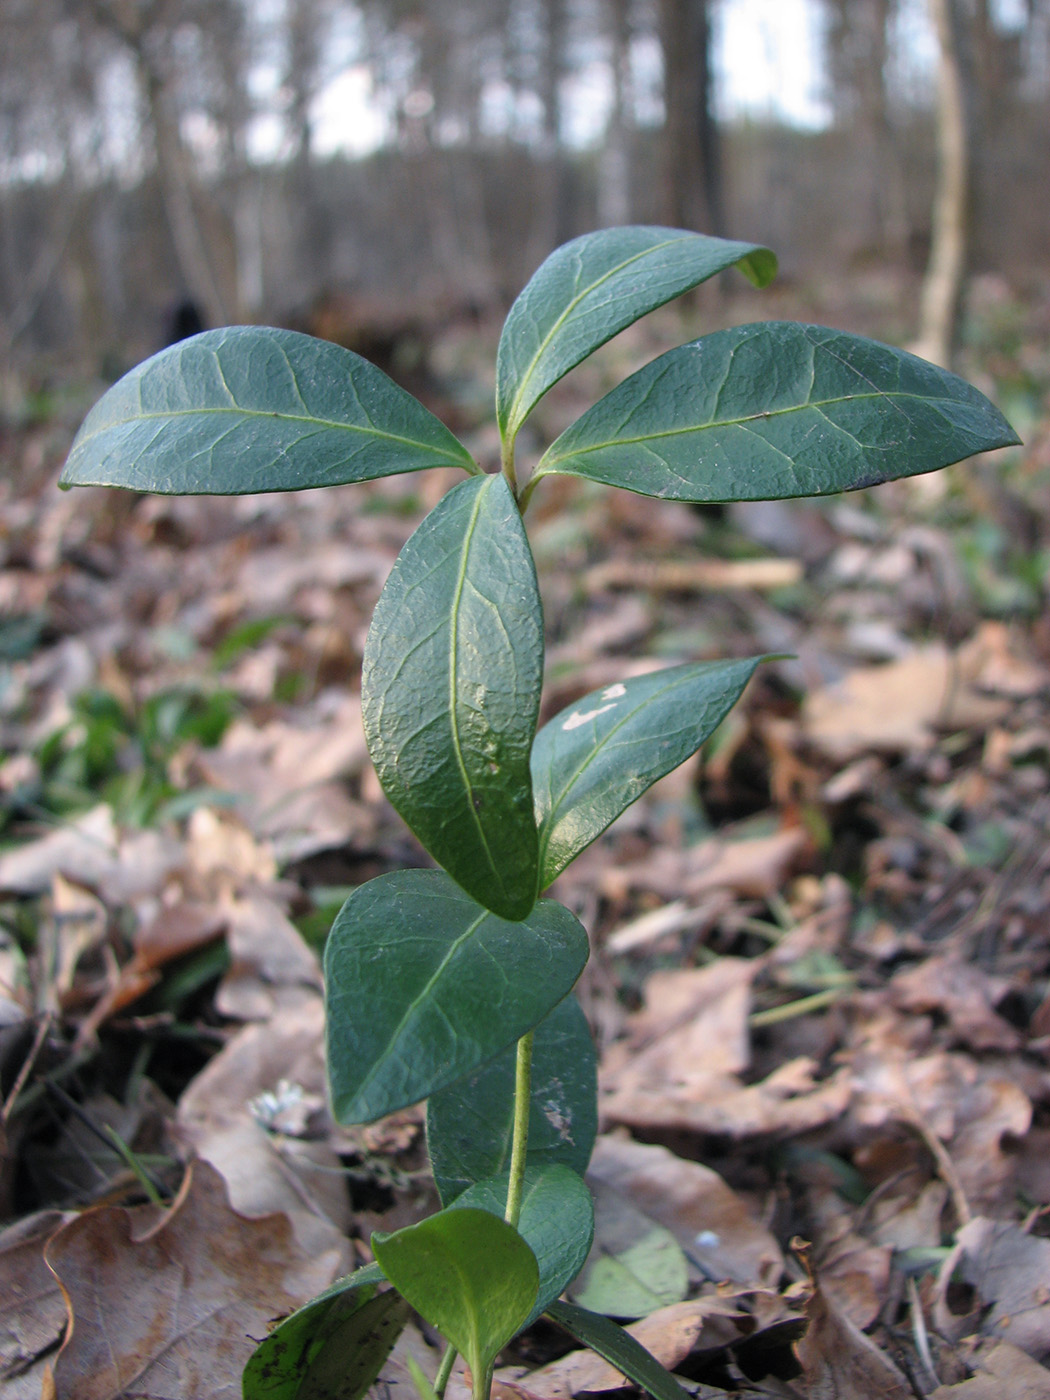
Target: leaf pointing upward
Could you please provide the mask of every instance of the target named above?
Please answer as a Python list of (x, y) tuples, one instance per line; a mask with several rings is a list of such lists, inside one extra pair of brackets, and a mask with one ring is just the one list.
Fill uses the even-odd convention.
[(533, 276), (511, 308), (503, 328), (497, 356), (497, 417), (505, 443), (511, 443), (536, 402), (567, 372), (628, 325), (719, 272), (736, 264), (756, 286), (765, 286), (776, 272), (776, 257), (766, 248), (663, 227), (629, 226), (596, 231), (573, 240), (551, 254)]

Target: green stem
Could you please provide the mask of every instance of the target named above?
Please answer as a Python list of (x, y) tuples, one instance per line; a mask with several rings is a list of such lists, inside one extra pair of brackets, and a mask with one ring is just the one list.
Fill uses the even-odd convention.
[(514, 440), (511, 439), (503, 442), (501, 449), (501, 468), (516, 499), (518, 491), (515, 461), (515, 449)]
[(457, 1351), (452, 1345), (448, 1345), (444, 1354), (437, 1374), (435, 1378), (433, 1389), (438, 1400), (442, 1400), (457, 1356)]
[(490, 1400), (491, 1388), (494, 1366), (490, 1365), (482, 1377), (473, 1376), (472, 1395), (472, 1400)]
[(516, 1064), (513, 1132), (508, 1191), (505, 1215), (506, 1222), (516, 1228), (519, 1221), (522, 1200), (528, 1138), (528, 1129), (531, 1100), (531, 1071), (534, 1033), (530, 1031), (518, 1041)]

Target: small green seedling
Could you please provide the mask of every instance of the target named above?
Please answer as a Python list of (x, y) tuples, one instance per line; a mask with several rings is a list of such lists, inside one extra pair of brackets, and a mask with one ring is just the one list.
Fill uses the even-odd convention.
[(334, 345), (275, 328), (237, 327), (201, 334), (148, 360), (116, 384), (90, 412), (74, 443), (62, 481), (159, 492), (232, 494), (323, 487), (442, 466), (465, 472), (407, 541), (379, 598), (365, 648), (361, 693), (366, 740), (385, 793), (441, 868), (387, 873), (355, 890), (336, 919), (326, 946), (327, 1054), (332, 1107), (339, 1122), (363, 1123), (426, 1099), (428, 1147), (444, 1210), (417, 1225), (372, 1240), (376, 1263), (339, 1283), (280, 1325), (254, 1353), (243, 1376), (245, 1397), (356, 1400), (372, 1382), (414, 1307), (450, 1344), (432, 1391), (442, 1396), (457, 1351), (469, 1362), (476, 1400), (486, 1400), (496, 1354), (543, 1311), (660, 1400), (682, 1400), (683, 1391), (633, 1339), (602, 1316), (557, 1300), (583, 1266), (593, 1234), (593, 1206), (583, 1179), (596, 1132), (595, 1051), (572, 989), (588, 957), (587, 934), (570, 911), (542, 894), (565, 867), (655, 781), (694, 754), (732, 708), (762, 658), (678, 665), (595, 690), (537, 730), (543, 672), (543, 616), (523, 513), (549, 476), (581, 477), (649, 496), (695, 503), (819, 496), (922, 473), (1018, 440), (998, 410), (965, 381), (889, 346), (812, 325), (765, 323), (716, 332), (663, 354), (598, 401), (550, 445), (519, 485), (514, 442), (541, 396), (584, 358), (641, 316), (734, 265), (760, 288), (775, 274), (775, 256), (765, 248), (659, 227), (621, 227), (585, 235), (552, 253), (510, 309), (498, 348), (496, 414), (502, 440), (502, 470), (488, 475), (438, 419), (366, 360)]

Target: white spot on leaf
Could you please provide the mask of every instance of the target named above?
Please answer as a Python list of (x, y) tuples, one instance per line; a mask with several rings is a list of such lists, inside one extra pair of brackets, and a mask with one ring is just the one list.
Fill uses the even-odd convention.
[(601, 714), (616, 707), (612, 703), (584, 712), (574, 711), (562, 725), (563, 731), (571, 731), (592, 720)]
[(620, 698), (626, 694), (626, 687), (621, 683), (615, 683), (603, 691), (601, 699), (608, 701)]

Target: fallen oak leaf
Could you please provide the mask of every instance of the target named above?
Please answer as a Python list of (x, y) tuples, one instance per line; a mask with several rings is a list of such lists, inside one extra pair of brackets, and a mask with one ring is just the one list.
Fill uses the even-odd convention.
[(1027, 1233), (1015, 1224), (976, 1217), (959, 1230), (956, 1237), (962, 1253), (957, 1265), (958, 1275), (975, 1289), (988, 1310), (982, 1318), (981, 1330), (987, 1334), (1011, 1343), (1039, 1360), (1045, 1360), (1050, 1354), (1050, 1241)]
[(931, 1395), (930, 1400), (1003, 1400), (1004, 1396), (1012, 1400), (1050, 1400), (1050, 1372), (1021, 1349), (1007, 1342), (999, 1342), (975, 1359), (976, 1375), (955, 1385), (940, 1386)]
[(9, 1225), (0, 1234), (0, 1385), (6, 1400), (40, 1395), (39, 1359), (57, 1347), (66, 1325), (66, 1313), (58, 1284), (43, 1262), (42, 1251), (44, 1244), (68, 1217), (61, 1211), (43, 1211)]
[(807, 1400), (914, 1400), (914, 1391), (899, 1371), (865, 1334), (847, 1318), (817, 1283), (806, 1307), (809, 1327), (795, 1349), (805, 1377)]
[(673, 1233), (698, 1274), (718, 1283), (726, 1279), (739, 1284), (774, 1285), (783, 1270), (783, 1257), (774, 1237), (749, 1210), (746, 1204), (717, 1173), (702, 1164), (678, 1157), (663, 1146), (644, 1144), (625, 1137), (605, 1135), (598, 1138), (588, 1171), (588, 1179), (616, 1186), (633, 1204)]
[(190, 1164), (178, 1196), (158, 1222), (150, 1210), (150, 1225), (137, 1236), (135, 1213), (118, 1207), (88, 1211), (55, 1233), (43, 1255), (63, 1290), (70, 1328), (50, 1374), (54, 1400), (119, 1400), (131, 1391), (142, 1400), (240, 1400), (242, 1369), (271, 1319), (293, 1311), (334, 1280), (344, 1261), (338, 1250), (311, 1257), (296, 1244), (289, 1219), (281, 1214), (249, 1219), (230, 1209), (221, 1176), (203, 1161)]

